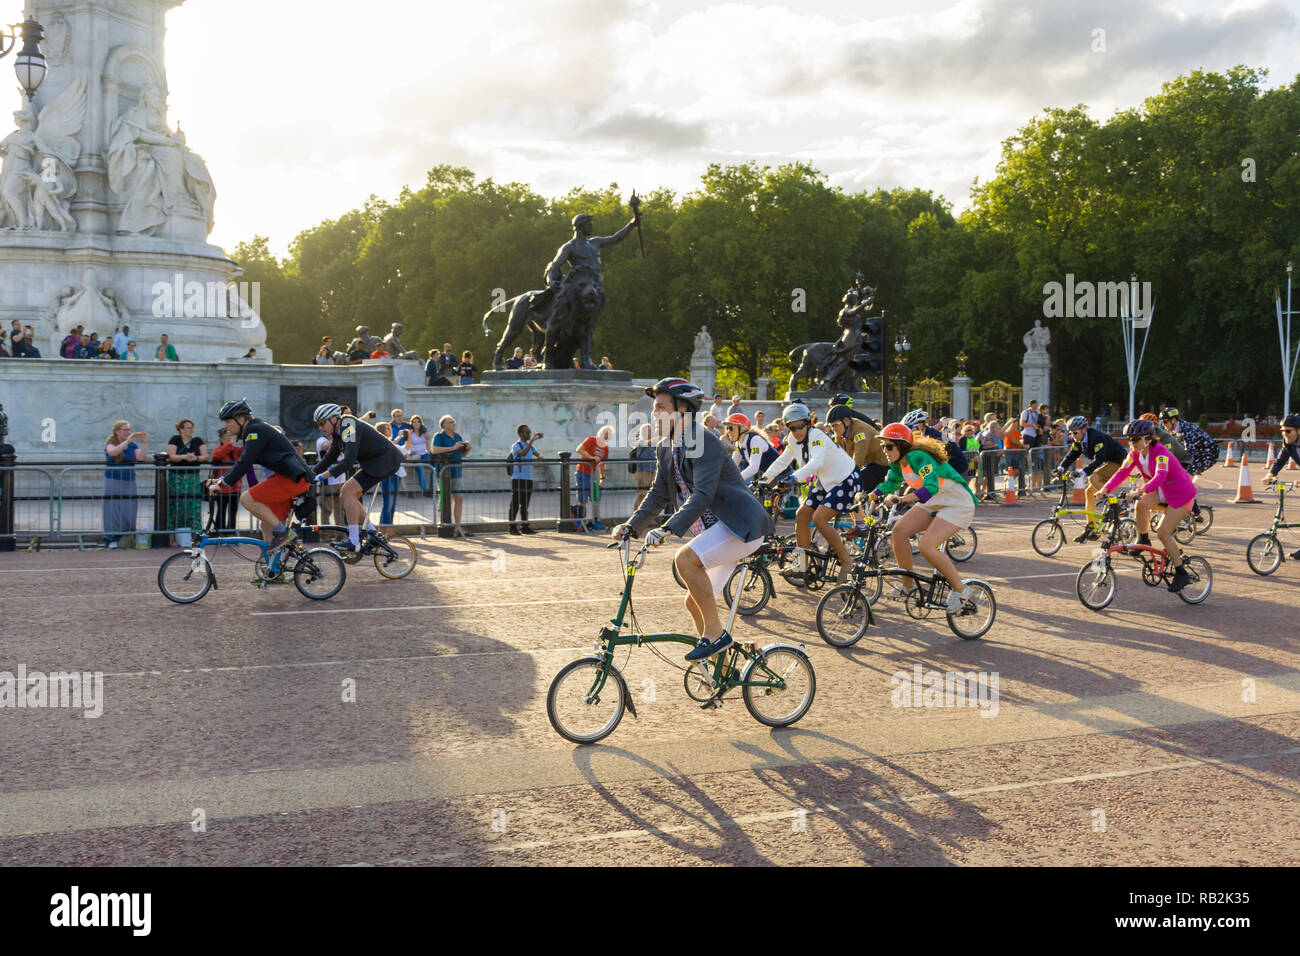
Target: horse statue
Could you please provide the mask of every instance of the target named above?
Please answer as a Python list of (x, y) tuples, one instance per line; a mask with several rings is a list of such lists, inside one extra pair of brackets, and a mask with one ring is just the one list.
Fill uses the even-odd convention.
[(505, 369), (503, 362), (505, 356), (512, 347), (515, 340), (526, 328), (533, 332), (533, 353), (536, 358), (542, 355), (549, 309), (537, 310), (532, 305), (533, 297), (541, 295), (541, 289), (523, 293), (486, 312), (483, 318), (483, 333), (490, 336), (489, 322), (494, 314), (504, 311), (508, 317), (506, 327), (496, 349), (493, 361), (494, 370)]

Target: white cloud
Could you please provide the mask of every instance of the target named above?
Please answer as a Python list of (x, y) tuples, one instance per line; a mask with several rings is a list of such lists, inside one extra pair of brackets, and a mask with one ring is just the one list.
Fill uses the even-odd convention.
[[(1043, 108), (1086, 102), (1098, 118), (1157, 93), (1161, 82), (1197, 68), (1221, 70), (1240, 62), (1273, 68), (1272, 83), (1289, 82), (1300, 69), (1297, 19), (1280, 0), (1238, 0), (1227, 8), (1207, 0), (1097, 0), (1087, 5), (1026, 0), (912, 0), (905, 7), (883, 0), (807, 0), (794, 5), (735, 3), (704, 5), (686, 0), (556, 0), (411, 3), (407, 0), (372, 0), (362, 8), (343, 0), (191, 0), (169, 14), (168, 55), (172, 116), (209, 163), (219, 191), (215, 240), (227, 248), (259, 232), (282, 252), (297, 232), (362, 204), (371, 193), (390, 198), (440, 162), (468, 166), (482, 176), (527, 182), (546, 195), (613, 182), (647, 191), (659, 185), (689, 192), (709, 162), (810, 160), (846, 190), (904, 185), (933, 189), (964, 207), (972, 179), (992, 174), (1001, 141)], [(1092, 52), (1092, 29), (1106, 29), (1107, 52)]]

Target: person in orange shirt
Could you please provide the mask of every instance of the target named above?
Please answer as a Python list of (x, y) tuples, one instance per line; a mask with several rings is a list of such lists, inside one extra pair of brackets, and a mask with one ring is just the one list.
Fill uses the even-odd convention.
[(1015, 468), (1017, 475), (1018, 493), (1022, 495), (1025, 491), (1025, 462), (1026, 454), (1018, 419), (1012, 418), (1006, 422), (1003, 432), (1003, 446), (1006, 451), (1004, 458), (1006, 468)]

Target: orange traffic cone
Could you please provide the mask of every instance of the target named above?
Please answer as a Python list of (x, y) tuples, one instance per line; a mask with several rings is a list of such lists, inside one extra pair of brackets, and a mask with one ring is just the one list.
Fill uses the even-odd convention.
[(1233, 503), (1259, 503), (1253, 497), (1251, 484), (1251, 480), (1248, 463), (1244, 454), (1243, 455), (1239, 475), (1239, 483), (1237, 496)]
[(1227, 448), (1227, 457), (1225, 462), (1225, 466), (1230, 468), (1235, 466), (1233, 455), (1233, 443), (1229, 441)]
[(1266, 470), (1271, 469), (1275, 461), (1274, 448), (1274, 444), (1270, 441), (1268, 448), (1267, 459), (1265, 465)]
[(1086, 505), (1086, 499), (1084, 487), (1086, 481), (1080, 476), (1075, 478), (1072, 494), (1072, 498), (1071, 502), (1073, 506), (1081, 506)]
[(1018, 504), (1016, 489), (1016, 472), (1014, 466), (1008, 466), (1005, 477), (1005, 493), (1004, 504), (1013, 505)]

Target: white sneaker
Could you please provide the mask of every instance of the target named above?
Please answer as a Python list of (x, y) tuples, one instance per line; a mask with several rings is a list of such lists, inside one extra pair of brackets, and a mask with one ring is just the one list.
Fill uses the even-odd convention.
[(111, 550), (111, 549), (115, 549), (119, 548), (119, 543), (115, 540), (109, 543), (106, 547)]
[(962, 609), (962, 600), (971, 598), (972, 588), (967, 585), (962, 592), (950, 591), (947, 598), (946, 609), (949, 612), (956, 612)]
[(889, 596), (891, 600), (900, 601), (905, 601), (920, 590), (914, 586), (909, 588), (898, 584), (892, 584)]

